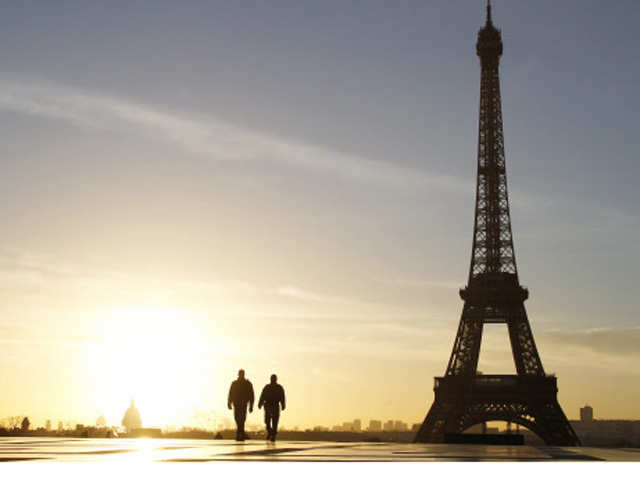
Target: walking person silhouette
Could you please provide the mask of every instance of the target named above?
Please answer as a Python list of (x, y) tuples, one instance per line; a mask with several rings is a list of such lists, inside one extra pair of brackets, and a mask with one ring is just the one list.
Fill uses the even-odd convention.
[(270, 383), (263, 388), (258, 404), (258, 408), (264, 406), (265, 416), (265, 421), (267, 432), (267, 439), (275, 442), (280, 413), (280, 404), (284, 412), (285, 408), (285, 393), (283, 387), (277, 383), (277, 376), (273, 373), (270, 378)]
[(253, 387), (250, 381), (245, 378), (245, 371), (241, 368), (238, 372), (238, 378), (232, 382), (229, 390), (227, 406), (230, 410), (233, 406), (235, 422), (237, 426), (236, 437), (236, 441), (243, 441), (249, 438), (246, 434), (244, 429), (247, 413), (247, 405), (250, 413), (253, 411), (254, 397)]

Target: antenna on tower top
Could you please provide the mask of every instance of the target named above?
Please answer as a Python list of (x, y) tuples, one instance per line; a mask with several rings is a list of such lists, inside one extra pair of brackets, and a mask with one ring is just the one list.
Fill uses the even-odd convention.
[(487, 25), (491, 25), (492, 24), (491, 9), (491, 1), (489, 0), (487, 0)]

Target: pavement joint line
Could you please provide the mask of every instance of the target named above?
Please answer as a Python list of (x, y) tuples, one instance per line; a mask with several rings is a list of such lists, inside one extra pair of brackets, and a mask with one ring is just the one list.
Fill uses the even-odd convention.
[(231, 456), (236, 455), (242, 456), (243, 455), (270, 455), (300, 451), (314, 450), (319, 449), (335, 449), (351, 447), (352, 448), (359, 445), (350, 445), (323, 445), (303, 447), (289, 448), (276, 448), (270, 449), (254, 450), (239, 452), (230, 452), (222, 454)]

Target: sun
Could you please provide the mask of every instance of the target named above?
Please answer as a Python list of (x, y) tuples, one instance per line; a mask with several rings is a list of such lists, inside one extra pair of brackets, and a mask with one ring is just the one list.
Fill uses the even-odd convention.
[(96, 379), (109, 407), (123, 411), (133, 398), (141, 413), (144, 427), (159, 427), (181, 421), (204, 395), (204, 378), (211, 378), (212, 371), (204, 371), (202, 358), (205, 352), (211, 350), (211, 341), (198, 326), (193, 314), (180, 308), (145, 306), (136, 306), (112, 309), (105, 313), (101, 346), (96, 353), (103, 357), (97, 359), (100, 378)]

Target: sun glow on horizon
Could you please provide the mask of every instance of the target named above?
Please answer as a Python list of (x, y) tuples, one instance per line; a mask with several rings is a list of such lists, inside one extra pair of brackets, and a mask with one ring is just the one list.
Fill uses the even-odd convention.
[(132, 398), (141, 412), (144, 427), (159, 427), (171, 424), (184, 424), (194, 408), (195, 400), (202, 399), (206, 396), (206, 386), (203, 379), (212, 377), (211, 364), (204, 361), (215, 352), (215, 345), (210, 344), (211, 338), (198, 329), (196, 315), (183, 309), (163, 307), (135, 306), (108, 310), (104, 316), (102, 336), (96, 350), (90, 353), (96, 378), (96, 389), (106, 408), (115, 415), (120, 412), (120, 417), (111, 419), (119, 424), (123, 412)]

